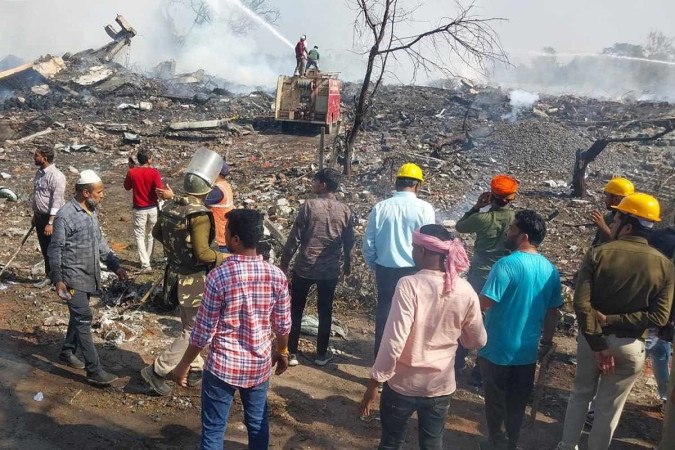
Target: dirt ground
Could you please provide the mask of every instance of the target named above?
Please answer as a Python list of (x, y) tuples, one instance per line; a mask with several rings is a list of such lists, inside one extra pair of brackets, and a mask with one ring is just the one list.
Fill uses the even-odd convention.
[[(99, 389), (84, 383), (84, 373), (56, 363), (65, 328), (59, 321), (67, 317), (67, 308), (50, 289), (36, 290), (30, 285), (40, 277), (41, 257), (35, 236), (30, 237), (0, 285), (0, 448), (52, 449), (145, 448), (197, 448), (200, 434), (200, 390), (175, 388), (169, 397), (148, 396), (139, 373), (179, 331), (178, 317), (146, 307), (139, 308), (134, 334), (112, 349), (98, 330), (95, 336), (103, 365), (121, 378), (112, 388)], [(374, 281), (358, 256), (351, 276), (339, 287), (334, 316), (349, 329), (348, 338), (331, 341), (339, 356), (323, 369), (312, 365), (313, 338), (300, 341), (308, 357), (282, 376), (273, 376), (269, 398), (272, 449), (364, 449), (377, 447), (380, 429), (377, 420), (362, 421), (357, 410), (372, 361)], [(63, 122), (40, 145), (92, 142), (99, 148), (96, 153), (60, 152), (57, 161), (72, 187), (78, 169), (96, 168), (106, 182), (106, 197), (99, 214), (110, 243), (131, 273), (139, 269), (132, 235), (131, 196), (122, 187), (127, 157), (135, 152), (132, 147), (120, 145), (120, 136), (106, 130), (110, 123), (125, 122), (144, 130), (174, 119), (224, 117), (222, 102), (216, 107), (195, 107), (172, 103), (148, 113), (118, 111), (113, 100), (92, 108), (54, 110), (50, 114)], [(231, 161), (236, 204), (246, 203), (274, 215), (281, 230), (288, 230), (294, 214), (283, 213), (282, 196), (296, 211), (300, 200), (308, 197), (316, 160), (317, 135), (281, 135), (268, 118), (250, 121), (256, 131), (210, 145)], [(506, 167), (524, 183), (517, 207), (561, 214), (552, 222), (543, 250), (570, 280), (594, 230), (576, 224), (585, 222), (598, 197), (573, 203), (559, 188), (543, 187), (542, 180), (567, 176), (543, 164), (532, 171), (529, 165)], [(429, 179), (424, 196), (436, 206), (438, 218), (456, 220), (482, 190), (495, 169), (493, 159), (459, 151), (450, 155), (445, 166), (437, 158), (423, 168)], [(553, 362), (536, 425), (523, 430), (521, 444), (524, 449), (553, 449), (560, 437), (565, 408), (574, 374), (575, 337), (558, 334), (558, 352)], [(0, 168), (13, 177), (3, 182), (20, 193), (20, 203), (0, 202), (0, 255), (4, 264), (31, 223), (27, 195), (33, 187), (32, 145), (14, 145), (0, 153)], [(380, 133), (366, 133), (356, 176), (347, 180), (344, 199), (357, 212), (357, 233), (362, 233), (370, 206), (390, 193), (392, 168), (401, 162), (379, 150)], [(662, 420), (653, 380), (647, 369), (632, 392), (611, 449), (651, 448), (659, 439)], [(474, 449), (485, 434), (482, 397), (467, 384), (470, 367), (458, 376), (458, 385), (446, 423), (445, 448)], [(165, 179), (174, 187), (180, 186), (180, 176), (197, 144), (164, 138), (159, 132), (146, 134), (143, 144), (155, 149), (156, 163)], [(226, 435), (227, 448), (247, 448), (241, 404), (235, 403)], [(635, 150), (612, 149), (604, 153), (647, 179), (662, 163), (643, 168)], [(6, 115), (16, 129), (40, 115), (27, 110)], [(151, 275), (136, 275), (134, 287), (148, 286), (162, 274), (158, 264)], [(406, 448), (416, 448), (416, 419), (410, 420)], [(598, 192), (605, 172), (590, 174), (591, 191)], [(94, 300), (97, 318), (115, 311)], [(543, 153), (535, 144), (515, 143), (536, 155)], [(520, 134), (529, 139), (528, 121)], [(663, 159), (660, 148), (651, 153)], [(606, 173), (614, 169), (598, 164)], [(33, 399), (41, 391), (43, 401)], [(505, 146), (505, 155), (515, 151)], [(503, 134), (514, 135), (510, 127)]]

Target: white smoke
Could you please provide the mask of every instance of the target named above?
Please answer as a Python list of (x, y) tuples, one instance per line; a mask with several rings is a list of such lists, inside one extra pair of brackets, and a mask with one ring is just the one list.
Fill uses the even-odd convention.
[(538, 94), (516, 89), (509, 93), (511, 113), (505, 115), (501, 118), (515, 122), (521, 113), (526, 110), (532, 110), (534, 103), (540, 99)]

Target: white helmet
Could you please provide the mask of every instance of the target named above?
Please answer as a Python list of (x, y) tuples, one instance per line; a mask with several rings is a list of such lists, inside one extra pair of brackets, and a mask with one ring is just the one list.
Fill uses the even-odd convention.
[(306, 35), (303, 35), (299, 38), (302, 40), (306, 40)]

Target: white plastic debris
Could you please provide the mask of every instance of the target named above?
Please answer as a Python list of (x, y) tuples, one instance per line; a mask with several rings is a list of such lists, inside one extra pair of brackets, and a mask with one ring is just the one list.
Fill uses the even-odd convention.
[(33, 398), (33, 400), (39, 402), (43, 401), (44, 397), (42, 391), (38, 391)]

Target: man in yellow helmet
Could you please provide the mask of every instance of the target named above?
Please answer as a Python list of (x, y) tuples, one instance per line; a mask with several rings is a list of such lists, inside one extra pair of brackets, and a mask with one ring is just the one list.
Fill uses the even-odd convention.
[(623, 198), (634, 193), (634, 186), (632, 182), (626, 178), (614, 177), (607, 184), (604, 189), (605, 197), (604, 201), (608, 212), (603, 216), (600, 211), (592, 211), (591, 216), (592, 220), (598, 229), (592, 243), (594, 246), (611, 240), (611, 233), (610, 228), (615, 216), (616, 212), (613, 207), (618, 205)]
[(362, 249), (365, 261), (375, 272), (378, 295), (375, 324), (375, 356), (377, 353), (389, 312), (395, 288), (400, 278), (415, 273), (415, 265), (412, 255), (412, 233), (424, 225), (435, 223), (435, 215), (433, 207), (427, 202), (417, 198), (424, 179), (421, 168), (414, 164), (408, 163), (402, 166), (397, 174), (395, 186), (397, 192), (390, 198), (376, 204), (371, 211), (363, 240)]
[(617, 212), (611, 227), (611, 241), (589, 249), (580, 269), (574, 299), (574, 306), (580, 329), (578, 341), (576, 374), (572, 394), (568, 402), (560, 450), (571, 450), (577, 446), (590, 404), (595, 394), (595, 415), (588, 442), (588, 449), (607, 449), (629, 394), (644, 365), (645, 359), (645, 337), (649, 328), (664, 326), (668, 321), (672, 302), (675, 269), (670, 259), (648, 244), (648, 238), (655, 223), (660, 221), (660, 205), (654, 197), (640, 192), (627, 196), (614, 208)]

